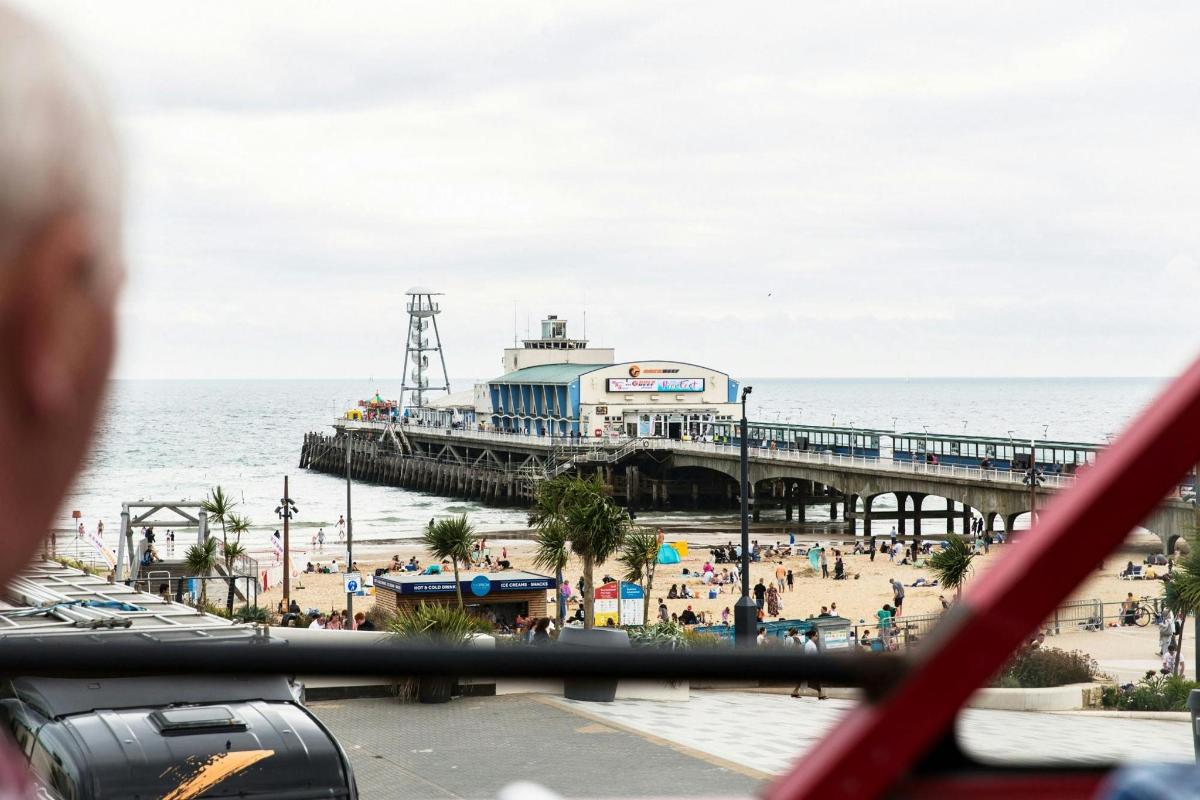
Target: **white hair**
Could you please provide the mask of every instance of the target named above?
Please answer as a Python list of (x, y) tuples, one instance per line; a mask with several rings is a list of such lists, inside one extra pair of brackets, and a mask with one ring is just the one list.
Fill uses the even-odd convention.
[(0, 3), (0, 269), (38, 228), (59, 212), (82, 212), (91, 225), (100, 262), (115, 273), (120, 250), (121, 161), (104, 97), (88, 72), (49, 32)]

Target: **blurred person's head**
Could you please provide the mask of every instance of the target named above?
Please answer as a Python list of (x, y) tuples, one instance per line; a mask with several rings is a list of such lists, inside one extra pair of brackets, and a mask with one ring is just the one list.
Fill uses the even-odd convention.
[(53, 36), (0, 2), (0, 488), (5, 550), (0, 562), (0, 581), (5, 581), (28, 561), (37, 548), (85, 454), (102, 400), (115, 346), (115, 300), (122, 273), (120, 237), (120, 158), (102, 97), (89, 75)]

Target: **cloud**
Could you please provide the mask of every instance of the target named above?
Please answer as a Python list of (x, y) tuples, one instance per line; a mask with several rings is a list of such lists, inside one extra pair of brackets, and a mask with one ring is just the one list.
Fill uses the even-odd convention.
[(985, 9), (950, 3), (863, 4), (811, 7), (617, 3), (419, 6), (372, 3), (338, 6), (252, 2), (215, 7), (115, 1), (96, 6), (26, 0), (26, 5), (66, 31), (110, 80), (131, 157), (130, 282), (119, 371), (126, 376), (357, 376), (400, 372), (403, 289), (422, 283), (446, 292), (442, 328), (452, 375), (489, 376), (513, 331), (549, 312), (567, 316), (625, 357), (663, 356), (710, 364), (741, 375), (1166, 374), (1177, 370), (1196, 348), (1188, 294), (1170, 287), (1193, 287), (1198, 242), (1200, 105), (1191, 75), (1196, 12), (1187, 3), (1141, 8), (1105, 3), (1031, 4)]

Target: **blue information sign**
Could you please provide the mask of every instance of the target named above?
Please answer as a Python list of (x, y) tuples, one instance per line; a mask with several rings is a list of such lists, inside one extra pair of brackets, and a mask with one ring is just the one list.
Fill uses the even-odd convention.
[(486, 596), (491, 590), (491, 581), (486, 575), (478, 575), (473, 578), (470, 583), (471, 592), (476, 596), (481, 597)]

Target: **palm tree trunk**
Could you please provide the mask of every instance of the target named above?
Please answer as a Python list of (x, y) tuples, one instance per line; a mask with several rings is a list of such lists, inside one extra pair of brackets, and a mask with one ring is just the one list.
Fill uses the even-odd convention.
[(1173, 674), (1178, 675), (1183, 664), (1183, 639), (1186, 623), (1187, 614), (1185, 611), (1181, 617), (1179, 625), (1179, 631), (1178, 641), (1176, 645), (1175, 661), (1173, 667)]
[(643, 625), (649, 625), (650, 616), (649, 612), (653, 583), (655, 562), (653, 559), (646, 567), (645, 573), (646, 577), (644, 591), (644, 600)]
[(556, 588), (555, 586), (556, 598), (557, 622), (560, 629), (563, 626), (565, 617), (565, 601), (562, 590), (563, 580), (562, 567), (556, 568)]
[(454, 576), (454, 581), (458, 604), (460, 610), (466, 609), (465, 608), (461, 587), (459, 580), (459, 571), (457, 558), (453, 558), (452, 561)]
[(594, 615), (593, 563), (593, 558), (589, 555), (584, 555), (583, 560), (584, 598), (583, 596), (584, 610), (584, 629), (593, 629)]

